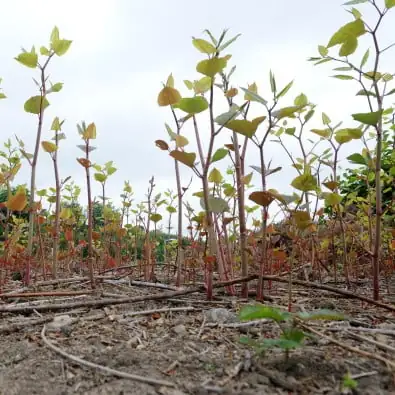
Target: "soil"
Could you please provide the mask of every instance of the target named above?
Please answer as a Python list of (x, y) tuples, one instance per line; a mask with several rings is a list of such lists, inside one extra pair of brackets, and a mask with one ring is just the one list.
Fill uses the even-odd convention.
[[(237, 310), (248, 301), (225, 296), (218, 291), (216, 301), (207, 301), (204, 294), (199, 293), (168, 299), (96, 308), (83, 308), (53, 312), (18, 315), (2, 312), (0, 331), (0, 395), (44, 395), (95, 394), (110, 395), (133, 394), (140, 395), (225, 394), (229, 395), (278, 394), (325, 394), (330, 395), (350, 393), (368, 395), (395, 394), (394, 374), (385, 363), (353, 353), (319, 336), (309, 337), (304, 347), (290, 352), (287, 362), (283, 351), (272, 349), (259, 356), (251, 346), (240, 343), (240, 337), (246, 335), (255, 340), (278, 336), (277, 326), (270, 322), (246, 326), (237, 320)], [(343, 343), (390, 360), (395, 359), (395, 316), (391, 312), (321, 291), (295, 288), (293, 309), (310, 311), (319, 308), (335, 308), (351, 317), (348, 322), (318, 322), (311, 325), (314, 329)], [(127, 296), (162, 293), (163, 289), (110, 284), (102, 284), (97, 294), (65, 298), (53, 297), (34, 298), (37, 305), (44, 304), (95, 299), (103, 297), (103, 293)], [(41, 334), (45, 320), (47, 321), (45, 335), (47, 340), (67, 354), (117, 371), (168, 382), (171, 386), (150, 384), (106, 373), (91, 367), (82, 366), (69, 358), (59, 355), (44, 342)], [(274, 300), (268, 305), (287, 306), (287, 291), (280, 286), (270, 293)], [(227, 309), (233, 320), (212, 322), (207, 314), (218, 308)], [(342, 389), (343, 377), (347, 373), (354, 377), (357, 387), (353, 391)], [(142, 311), (176, 307), (190, 310), (136, 314)], [(12, 300), (3, 300), (2, 305), (18, 305), (28, 303), (26, 299)], [(52, 324), (53, 317), (65, 316), (63, 324), (57, 327)], [(54, 289), (46, 287), (39, 291)], [(372, 344), (369, 339), (379, 343)]]

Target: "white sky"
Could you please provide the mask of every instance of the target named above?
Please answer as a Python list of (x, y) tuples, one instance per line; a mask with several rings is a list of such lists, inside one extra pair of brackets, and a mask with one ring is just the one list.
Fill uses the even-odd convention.
[[(71, 0), (64, 2), (49, 0), (0, 0), (1, 11), (0, 38), (0, 75), (3, 79), (2, 88), (9, 98), (0, 102), (0, 131), (2, 139), (17, 135), (25, 140), (29, 152), (33, 150), (37, 118), (22, 111), (25, 100), (37, 92), (31, 77), (38, 77), (37, 71), (24, 67), (14, 60), (22, 47), (47, 45), (53, 25), (59, 26), (61, 38), (74, 40), (69, 52), (61, 58), (54, 58), (49, 68), (51, 82), (65, 82), (62, 92), (50, 96), (51, 105), (46, 112), (43, 140), (52, 137), (49, 127), (55, 115), (67, 120), (63, 127), (68, 139), (63, 141), (59, 154), (61, 177), (71, 176), (81, 187), (85, 185), (83, 169), (74, 159), (83, 153), (75, 146), (81, 142), (75, 125), (82, 120), (96, 123), (98, 135), (95, 145), (99, 148), (92, 153), (92, 161), (101, 164), (111, 159), (119, 170), (108, 180), (107, 193), (117, 205), (124, 180), (131, 180), (137, 202), (144, 198), (150, 177), (154, 174), (158, 192), (175, 186), (173, 160), (153, 144), (156, 139), (168, 139), (163, 122), (173, 123), (169, 109), (157, 107), (157, 96), (168, 75), (173, 72), (177, 87), (185, 96), (190, 95), (181, 81), (197, 79), (196, 63), (205, 57), (192, 46), (191, 36), (204, 37), (201, 32), (208, 27), (217, 37), (224, 28), (229, 28), (228, 37), (243, 34), (228, 50), (233, 56), (229, 66), (238, 65), (232, 85), (245, 87), (256, 80), (261, 96), (270, 97), (268, 80), (269, 70), (273, 70), (280, 88), (294, 78), (294, 86), (279, 107), (288, 105), (303, 91), (317, 106), (318, 115), (309, 126), (321, 128), (320, 115), (324, 110), (335, 123), (344, 120), (344, 127), (354, 126), (350, 113), (368, 111), (365, 100), (354, 96), (360, 87), (354, 82), (331, 79), (331, 65), (314, 66), (305, 59), (317, 55), (317, 45), (327, 43), (331, 35), (342, 25), (353, 19), (341, 6), (342, 1), (290, 0), (265, 1), (205, 0), (195, 3), (178, 0), (148, 0), (144, 1), (122, 0)], [(288, 194), (293, 193), (289, 184), (295, 173), (281, 147), (269, 142), (265, 152), (273, 167), (283, 166), (283, 171), (269, 178), (269, 187)], [(49, 155), (40, 151), (37, 185), (38, 190), (53, 185), (53, 170)], [(383, 48), (392, 43), (395, 10), (385, 17), (380, 36)], [(381, 71), (390, 72), (395, 60), (395, 49), (383, 55)], [(25, 161), (16, 183), (28, 182), (29, 167)], [(370, 41), (362, 39), (354, 61), (358, 64)], [(251, 145), (247, 165), (259, 165), (257, 150)], [(343, 146), (341, 159), (360, 148), (359, 143)], [(369, 21), (376, 17), (371, 6), (359, 7)], [(182, 165), (183, 186), (188, 183), (192, 172)], [(224, 132), (215, 148), (230, 140), (228, 132)], [(288, 143), (292, 152), (298, 154), (297, 147), (290, 137)], [(189, 126), (184, 132), (191, 142), (195, 139)], [(200, 189), (199, 181), (195, 179), (190, 192)], [(94, 181), (94, 194), (100, 194), (99, 184)], [(254, 114), (264, 110), (255, 103)], [(192, 198), (193, 206), (199, 207), (198, 199)], [(258, 186), (258, 178), (255, 172), (253, 179)], [(225, 169), (228, 162), (224, 161), (220, 167)], [(218, 112), (226, 108), (223, 103)], [(202, 132), (205, 125), (202, 119)]]

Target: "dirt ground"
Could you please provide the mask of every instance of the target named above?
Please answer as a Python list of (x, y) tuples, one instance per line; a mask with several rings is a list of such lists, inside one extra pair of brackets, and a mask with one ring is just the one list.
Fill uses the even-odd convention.
[[(225, 394), (229, 395), (278, 394), (323, 394), (332, 395), (346, 393), (370, 395), (395, 394), (394, 374), (385, 363), (352, 352), (320, 336), (315, 336), (307, 341), (305, 347), (291, 352), (287, 363), (282, 351), (271, 350), (260, 356), (256, 355), (254, 349), (239, 342), (240, 337), (247, 335), (254, 339), (278, 335), (276, 326), (271, 322), (248, 325), (238, 322), (237, 311), (245, 301), (225, 296), (218, 291), (216, 301), (207, 302), (204, 294), (197, 293), (170, 299), (96, 308), (79, 308), (71, 310), (26, 314), (1, 313), (0, 330), (0, 395), (22, 395), (31, 394), (50, 395), (83, 394), (140, 395)], [(309, 311), (318, 308), (334, 308), (349, 315), (349, 322), (320, 322), (310, 326), (314, 329), (347, 345), (395, 361), (395, 315), (385, 310), (322, 291), (296, 288), (294, 294), (294, 308)], [(163, 293), (162, 289), (109, 284), (103, 284), (100, 292), (119, 296)], [(81, 296), (70, 298), (36, 298), (34, 302), (24, 300), (3, 300), (0, 306), (11, 305), (53, 303), (87, 300), (101, 297), (101, 295)], [(100, 371), (96, 368), (83, 366), (68, 357), (73, 356), (118, 371), (139, 376), (139, 381)], [(286, 290), (280, 286), (271, 293), (273, 300), (269, 305), (287, 306)], [(353, 392), (342, 391), (343, 377), (348, 371), (358, 385)], [(43, 321), (47, 321), (44, 335), (49, 343), (68, 354), (63, 356), (54, 351), (42, 338)], [(157, 385), (144, 383), (148, 378), (163, 381)], [(157, 311), (165, 308), (179, 311)], [(154, 310), (145, 314), (140, 313), (148, 310)]]

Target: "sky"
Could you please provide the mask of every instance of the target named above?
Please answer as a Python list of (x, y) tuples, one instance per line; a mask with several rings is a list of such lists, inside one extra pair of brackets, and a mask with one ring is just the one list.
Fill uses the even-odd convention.
[[(273, 70), (278, 86), (282, 87), (294, 79), (294, 86), (279, 106), (292, 105), (293, 99), (302, 92), (317, 106), (317, 116), (310, 122), (310, 128), (322, 128), (321, 112), (328, 114), (334, 123), (344, 121), (344, 127), (358, 126), (352, 121), (351, 112), (368, 112), (366, 99), (354, 96), (360, 87), (353, 81), (341, 81), (330, 77), (339, 64), (315, 66), (306, 58), (317, 55), (317, 46), (326, 44), (337, 29), (353, 19), (338, 0), (302, 0), (295, 2), (288, 0), (248, 0), (242, 3), (234, 0), (203, 0), (193, 3), (177, 0), (111, 0), (71, 0), (64, 2), (49, 0), (0, 0), (2, 19), (0, 26), (0, 76), (3, 80), (2, 88), (8, 99), (0, 101), (0, 131), (2, 140), (17, 135), (24, 140), (28, 151), (33, 151), (38, 118), (23, 111), (24, 101), (38, 92), (32, 78), (38, 78), (38, 71), (24, 67), (14, 59), (23, 47), (47, 45), (52, 28), (57, 25), (61, 38), (74, 40), (66, 56), (52, 58), (49, 68), (50, 81), (64, 83), (62, 91), (50, 96), (51, 105), (45, 112), (43, 139), (51, 139), (50, 126), (55, 115), (65, 120), (63, 130), (68, 138), (60, 143), (59, 158), (61, 178), (71, 177), (85, 190), (84, 170), (75, 160), (83, 154), (75, 145), (82, 144), (75, 125), (82, 121), (95, 122), (97, 129), (96, 149), (92, 154), (92, 161), (100, 165), (112, 159), (118, 171), (108, 179), (107, 192), (115, 204), (119, 203), (124, 180), (130, 180), (137, 202), (144, 200), (150, 177), (154, 175), (157, 193), (170, 188), (176, 190), (173, 159), (155, 146), (155, 139), (169, 139), (163, 123), (173, 125), (170, 109), (157, 106), (157, 96), (169, 73), (174, 75), (176, 86), (184, 96), (192, 95), (181, 81), (202, 77), (196, 71), (196, 63), (205, 57), (192, 46), (192, 36), (204, 38), (203, 30), (208, 29), (218, 37), (224, 28), (228, 29), (228, 39), (241, 32), (241, 37), (226, 51), (233, 55), (228, 65), (237, 67), (232, 83), (234, 87), (244, 87), (253, 82), (257, 83), (260, 95), (270, 98), (269, 70)], [(282, 172), (268, 177), (268, 186), (288, 195), (292, 193), (290, 183), (296, 175), (283, 149), (277, 144), (269, 142), (265, 149), (266, 161), (272, 160), (272, 167), (283, 166)], [(37, 173), (37, 190), (54, 185), (53, 167), (48, 154), (41, 150)], [(386, 16), (379, 36), (383, 47), (392, 44), (395, 10)], [(361, 149), (360, 143), (351, 143), (342, 147), (340, 165), (344, 168), (349, 166), (344, 157)], [(390, 71), (395, 59), (395, 49), (386, 52), (382, 59), (382, 71)], [(200, 189), (200, 182), (195, 176), (187, 196), (193, 206), (199, 209), (199, 201), (190, 194)], [(371, 43), (368, 39), (362, 39), (354, 58), (357, 65)], [(259, 164), (258, 150), (251, 144), (247, 158), (247, 166)], [(15, 183), (29, 183), (29, 166), (25, 161)], [(204, 143), (207, 143), (207, 113), (198, 117)], [(361, 5), (360, 9), (370, 22), (377, 17), (372, 7)], [(297, 156), (301, 156), (297, 145), (291, 137), (286, 140), (287, 148)], [(225, 130), (219, 137), (215, 148), (230, 142), (230, 134)], [(194, 150), (193, 130), (188, 125), (183, 133), (191, 143), (190, 151)], [(182, 165), (182, 184), (188, 185), (192, 172)], [(218, 94), (216, 114), (226, 111), (224, 99)], [(263, 107), (254, 103), (253, 114), (264, 115)], [(259, 190), (258, 174), (254, 173), (253, 190)], [(100, 195), (100, 185), (94, 181), (94, 195)], [(225, 161), (218, 166), (222, 171), (230, 163)], [(331, 53), (338, 55), (336, 47)]]

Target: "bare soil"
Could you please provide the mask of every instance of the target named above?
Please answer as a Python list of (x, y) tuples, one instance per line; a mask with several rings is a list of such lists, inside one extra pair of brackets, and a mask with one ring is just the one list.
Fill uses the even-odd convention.
[[(28, 315), (2, 314), (0, 324), (0, 395), (42, 395), (95, 394), (110, 395), (133, 394), (139, 395), (226, 394), (238, 395), (269, 394), (342, 394), (347, 393), (368, 395), (395, 394), (394, 374), (385, 363), (353, 353), (319, 336), (315, 336), (307, 341), (305, 347), (291, 352), (289, 360), (285, 361), (283, 351), (271, 350), (260, 356), (250, 347), (241, 343), (239, 337), (247, 335), (256, 340), (278, 335), (276, 326), (270, 322), (247, 326), (236, 321), (221, 323), (208, 321), (206, 312), (215, 308), (223, 308), (236, 315), (241, 305), (248, 301), (227, 297), (218, 292), (216, 301), (207, 302), (204, 294), (195, 294), (168, 300), (119, 305), (93, 309), (83, 308), (52, 313), (35, 313)], [(321, 291), (298, 288), (294, 292), (294, 309), (310, 311), (317, 308), (334, 308), (349, 315), (351, 322), (319, 322), (312, 325), (316, 330), (343, 343), (391, 360), (395, 359), (395, 326), (394, 313)], [(38, 319), (49, 321), (60, 315), (67, 315), (73, 322), (57, 329), (48, 327), (45, 334), (48, 341), (68, 354), (118, 371), (168, 382), (174, 386), (154, 385), (105, 373), (93, 368), (83, 366), (54, 352), (41, 338), (43, 323), (31, 324)], [(122, 296), (161, 293), (162, 289), (103, 284), (100, 291)], [(280, 286), (270, 293), (274, 300), (268, 305), (287, 306), (287, 291)], [(358, 387), (352, 391), (342, 391), (343, 376), (348, 372), (355, 378)], [(189, 306), (195, 309), (134, 315), (140, 311)], [(27, 299), (3, 300), (3, 305), (27, 303)], [(98, 294), (77, 297), (77, 301), (103, 297)], [(34, 303), (46, 303), (51, 298), (43, 297), (41, 302), (36, 298)], [(53, 298), (58, 304), (61, 298)], [(374, 344), (366, 339), (378, 342)]]

